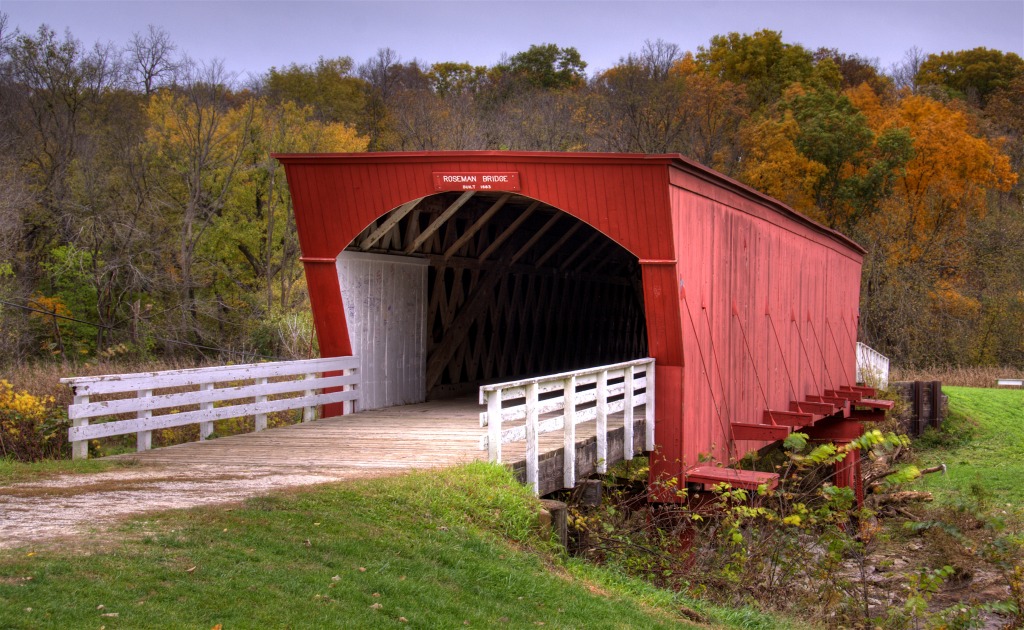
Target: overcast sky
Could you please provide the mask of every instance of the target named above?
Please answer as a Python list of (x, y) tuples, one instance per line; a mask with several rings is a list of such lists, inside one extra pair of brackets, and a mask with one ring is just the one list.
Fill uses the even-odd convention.
[(883, 69), (900, 60), (907, 49), (915, 45), (927, 53), (985, 47), (1024, 54), (1024, 0), (903, 0), (649, 1), (430, 1), (220, 1), (98, 1), (2, 0), (0, 10), (8, 15), (11, 26), (31, 32), (44, 22), (59, 32), (67, 28), (80, 40), (122, 43), (151, 24), (163, 27), (182, 50), (198, 60), (222, 59), (229, 69), (242, 75), (262, 73), (270, 67), (313, 62), (319, 57), (351, 56), (358, 64), (383, 46), (395, 49), (404, 60), (465, 61), (479, 65), (493, 65), (504, 53), (513, 54), (540, 42), (577, 47), (592, 72), (612, 66), (621, 56), (640, 50), (645, 40), (662, 39), (692, 51), (715, 35), (733, 31), (749, 33), (765, 28), (782, 31), (785, 41), (813, 48), (825, 46), (879, 60)]

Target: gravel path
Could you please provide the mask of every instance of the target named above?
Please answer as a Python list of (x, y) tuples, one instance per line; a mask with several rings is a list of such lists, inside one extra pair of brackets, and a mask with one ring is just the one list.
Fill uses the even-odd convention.
[(155, 511), (235, 502), (277, 489), (394, 474), (401, 471), (381, 469), (344, 470), (336, 472), (321, 469), (268, 467), (247, 468), (199, 465), (184, 470), (163, 466), (141, 465), (90, 474), (70, 474), (0, 487), (0, 549), (27, 546), (102, 530), (129, 516)]

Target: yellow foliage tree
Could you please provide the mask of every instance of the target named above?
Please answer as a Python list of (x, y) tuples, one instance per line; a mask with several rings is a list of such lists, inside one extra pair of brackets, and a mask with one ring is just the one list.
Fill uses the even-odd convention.
[(799, 133), (798, 124), (788, 111), (781, 120), (764, 119), (747, 127), (741, 135), (746, 154), (745, 166), (740, 175), (741, 179), (756, 189), (774, 197), (812, 218), (821, 221), (823, 217), (815, 203), (814, 192), (818, 182), (827, 172), (827, 167), (802, 155), (797, 149), (794, 141)]

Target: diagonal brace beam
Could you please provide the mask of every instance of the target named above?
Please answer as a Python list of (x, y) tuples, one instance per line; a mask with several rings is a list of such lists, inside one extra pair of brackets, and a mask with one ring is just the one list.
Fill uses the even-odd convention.
[(400, 206), (392, 212), (382, 225), (372, 232), (369, 236), (359, 243), (360, 250), (367, 251), (392, 229), (410, 212), (418, 205), (423, 198), (419, 198), (408, 202)]
[(415, 251), (446, 222), (475, 194), (473, 190), (464, 193), (434, 220), (405, 250), (405, 254), (410, 254)]

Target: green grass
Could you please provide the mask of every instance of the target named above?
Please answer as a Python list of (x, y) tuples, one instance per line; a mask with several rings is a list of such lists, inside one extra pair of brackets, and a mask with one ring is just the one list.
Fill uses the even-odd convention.
[(949, 398), (949, 415), (942, 430), (928, 433), (919, 443), (921, 464), (925, 467), (945, 463), (948, 468), (948, 475), (932, 474), (923, 478), (923, 489), (933, 492), (938, 502), (947, 502), (979, 490), (998, 506), (1008, 504), (1016, 511), (1024, 507), (1024, 405), (1024, 391), (1016, 390), (957, 387), (942, 387)]
[(70, 549), (0, 551), (0, 628), (210, 628), (222, 623), (223, 628), (398, 628), (510, 627), (601, 628), (653, 628), (686, 627), (677, 614), (681, 606), (699, 610), (714, 624), (751, 628), (778, 627), (781, 622), (752, 610), (729, 611), (702, 607), (681, 597), (597, 568), (565, 560), (536, 531), (536, 501), (502, 468), (482, 463), (441, 472), (330, 486), (249, 500), (242, 506), (174, 511), (128, 522), (113, 543), (85, 542)]
[(93, 459), (73, 460), (46, 460), (29, 463), (21, 462), (0, 458), (0, 486), (9, 485), (13, 483), (32, 481), (64, 474), (80, 474), (101, 472), (112, 469), (136, 465), (133, 460), (97, 460)]

